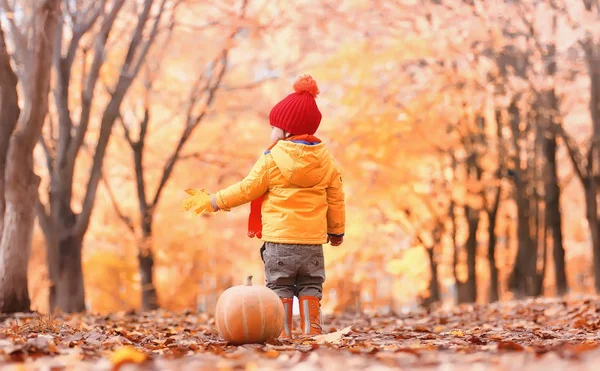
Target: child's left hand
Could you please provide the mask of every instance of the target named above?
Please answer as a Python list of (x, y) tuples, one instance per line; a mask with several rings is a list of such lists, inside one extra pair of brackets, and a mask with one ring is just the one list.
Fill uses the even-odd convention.
[(213, 212), (217, 211), (213, 206), (211, 200), (211, 195), (202, 189), (187, 189), (184, 191), (191, 196), (184, 200), (182, 204), (182, 208), (186, 211), (188, 211), (192, 208), (195, 214), (200, 214), (204, 212)]
[(343, 236), (328, 235), (327, 240), (333, 246), (340, 246), (343, 242)]

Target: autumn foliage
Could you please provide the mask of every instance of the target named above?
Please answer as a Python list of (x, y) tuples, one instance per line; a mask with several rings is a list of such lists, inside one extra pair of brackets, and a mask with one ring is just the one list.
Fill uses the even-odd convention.
[[(339, 369), (443, 367), (461, 369), (468, 367), (540, 369), (586, 367), (598, 362), (600, 267), (600, 161), (600, 4), (590, 0), (466, 1), (403, 1), (139, 0), (17, 1), (0, 1), (0, 313), (0, 361), (3, 365), (91, 368), (262, 369)], [(326, 279), (322, 302), (324, 335), (277, 339), (270, 335), (263, 344), (235, 346), (217, 333), (219, 319), (238, 319), (234, 309), (219, 317), (217, 302), (222, 293), (252, 274), (255, 286), (265, 281), (258, 238), (248, 238), (249, 205), (224, 213), (199, 215), (180, 209), (189, 189), (204, 190), (211, 194), (243, 178), (269, 143), (269, 112), (292, 88), (314, 96), (324, 118), (317, 134), (339, 162), (346, 195), (346, 235), (342, 247), (325, 246)]]
[[(443, 364), (444, 351), (454, 364), (481, 360), (539, 365), (597, 359), (597, 299), (579, 300), (600, 291), (600, 145), (600, 4), (591, 0), (466, 1), (401, 1), (141, 0), (0, 1), (0, 312), (20, 314), (3, 319), (0, 355), (6, 361), (75, 354), (81, 361), (108, 362), (109, 366), (151, 363), (203, 352), (198, 368), (217, 358), (231, 367), (256, 364), (290, 367), (303, 361), (323, 369), (343, 358), (361, 368), (369, 362), (396, 367)], [(346, 194), (346, 233), (343, 247), (325, 246), (326, 279), (322, 304), (327, 330), (324, 338), (268, 342), (264, 346), (231, 347), (216, 336), (213, 316), (219, 295), (252, 274), (256, 285), (264, 281), (259, 239), (247, 237), (249, 205), (225, 213), (201, 215), (181, 211), (186, 189), (202, 189), (211, 194), (243, 178), (269, 144), (269, 112), (292, 88), (315, 96), (323, 118), (318, 134), (339, 162)]]
[[(600, 242), (595, 203), (597, 160), (593, 137), (598, 133), (597, 91), (598, 9), (586, 2), (531, 1), (522, 4), (473, 2), (448, 4), (431, 1), (420, 7), (407, 2), (372, 4), (363, 1), (315, 2), (283, 8), (260, 0), (212, 2), (148, 1), (138, 8), (121, 1), (73, 9), (62, 3), (60, 64), (47, 66), (55, 72), (41, 141), (34, 151), (35, 171), (41, 176), (40, 198), (29, 266), (29, 294), (32, 308), (40, 312), (86, 310), (103, 313), (136, 308), (213, 311), (219, 294), (249, 273), (261, 280), (260, 242), (246, 237), (247, 208), (205, 217), (180, 212), (185, 188), (202, 188), (212, 193), (242, 178), (268, 143), (268, 112), (298, 77), (308, 73), (319, 83), (320, 91), (309, 77), (300, 80), (293, 88), (315, 94), (324, 118), (319, 133), (339, 160), (347, 190), (348, 226), (344, 248), (326, 247), (327, 281), (323, 312), (396, 312), (434, 303), (485, 302), (530, 296), (593, 292), (600, 283)], [(26, 20), (17, 17), (6, 23), (8, 53), (18, 59), (15, 36)], [(8, 2), (3, 12), (36, 16), (24, 5), (14, 8)], [(60, 277), (76, 282), (77, 296), (61, 297), (69, 289)]]

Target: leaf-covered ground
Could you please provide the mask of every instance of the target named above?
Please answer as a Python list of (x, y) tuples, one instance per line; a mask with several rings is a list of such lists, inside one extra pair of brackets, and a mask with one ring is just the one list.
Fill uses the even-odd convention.
[(230, 346), (219, 339), (210, 317), (191, 313), (174, 314), (165, 312), (145, 313), (119, 313), (105, 316), (79, 315), (56, 317), (32, 314), (3, 317), (0, 327), (0, 365), (4, 369), (76, 369), (108, 370), (112, 369), (231, 370), (309, 370), (316, 369), (339, 370), (433, 369), (438, 370), (466, 370), (470, 369), (503, 370), (525, 369), (530, 370), (591, 370), (600, 360), (600, 298), (573, 301), (536, 300), (481, 306), (461, 306), (448, 311), (409, 314), (398, 317), (325, 317), (325, 328), (330, 334), (314, 338), (298, 338), (291, 341), (272, 340), (265, 345)]

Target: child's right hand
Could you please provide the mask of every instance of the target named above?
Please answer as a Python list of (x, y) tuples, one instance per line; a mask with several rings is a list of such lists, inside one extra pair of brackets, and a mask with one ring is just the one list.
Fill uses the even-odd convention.
[(342, 236), (328, 235), (327, 241), (329, 244), (330, 242), (332, 246), (340, 246), (343, 242), (344, 237)]

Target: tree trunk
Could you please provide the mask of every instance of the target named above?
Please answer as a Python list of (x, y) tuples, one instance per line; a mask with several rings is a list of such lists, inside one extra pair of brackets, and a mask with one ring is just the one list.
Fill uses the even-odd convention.
[(19, 118), (20, 110), (18, 103), (17, 82), (17, 77), (12, 68), (10, 62), (10, 57), (7, 50), (3, 31), (0, 26), (0, 116), (2, 119), (0, 121), (0, 242), (2, 239), (2, 235), (4, 222), (5, 204), (5, 181), (6, 163), (8, 155), (10, 139)]
[(584, 191), (586, 206), (586, 217), (589, 226), (593, 250), (593, 264), (595, 288), (596, 292), (600, 292), (600, 253), (599, 249), (600, 243), (600, 235), (599, 222), (597, 214), (597, 204), (595, 187), (593, 187), (593, 182), (591, 178), (587, 178), (584, 183)]
[[(451, 199), (449, 207), (449, 216), (451, 224), (451, 237), (453, 253), (452, 266), (452, 271), (455, 283), (456, 295), (456, 303), (464, 303), (469, 302), (466, 287), (466, 283), (461, 281), (458, 276), (459, 253), (460, 247), (457, 240), (456, 203), (454, 199)], [(458, 164), (455, 156), (452, 154), (451, 159), (453, 178), (455, 176)]]
[(496, 249), (497, 239), (495, 232), (496, 217), (494, 215), (493, 219), (490, 217), (488, 229), (488, 261), (490, 278), (489, 295), (489, 302), (495, 302), (499, 300), (498, 270), (496, 263), (495, 253)]
[(141, 280), (141, 301), (142, 310), (145, 311), (155, 310), (159, 308), (157, 293), (154, 283), (153, 275), (154, 271), (154, 259), (152, 247), (152, 214), (148, 212), (142, 220), (142, 231), (143, 235), (141, 243), (138, 249), (138, 258)]
[[(476, 264), (477, 250), (478, 244), (477, 235), (480, 219), (480, 211), (469, 206), (468, 201), (464, 208), (468, 227), (468, 236), (465, 244), (467, 255), (467, 268), (468, 274), (466, 292), (468, 302), (477, 302), (477, 285)], [(478, 166), (477, 158), (478, 154), (474, 152), (467, 158), (467, 181), (471, 181), (472, 175), (476, 176), (473, 180), (480, 182), (483, 173), (482, 169)]]
[(501, 186), (498, 186), (493, 204), (491, 210), (488, 210), (488, 263), (490, 275), (489, 302), (494, 302), (499, 300), (499, 292), (498, 271), (495, 254), (497, 242), (496, 230), (497, 217), (501, 196)]
[[(7, 312), (28, 311), (30, 306), (28, 290), (27, 270), (32, 239), (39, 178), (33, 171), (33, 151), (40, 137), (48, 108), (48, 101), (52, 52), (52, 44), (50, 35), (54, 35), (60, 10), (60, 0), (47, 0), (40, 5), (33, 16), (33, 29), (31, 39), (31, 49), (18, 51), (31, 58), (27, 71), (22, 71), (27, 77), (27, 81), (23, 83), (24, 99), (24, 106), (19, 118), (16, 129), (9, 142), (5, 168), (2, 174), (5, 182), (2, 197), (3, 218), (0, 239), (0, 311)], [(2, 40), (0, 54), (2, 93), (2, 119), (7, 120), (3, 126), (15, 125), (11, 121), (18, 115), (18, 108), (4, 107), (5, 103), (9, 104), (17, 96), (13, 89), (16, 79), (10, 71), (4, 40)], [(0, 148), (0, 152), (7, 151)]]
[(82, 264), (82, 243), (81, 239), (74, 237), (69, 237), (60, 241), (58, 247), (58, 276), (56, 279), (54, 292), (56, 296), (54, 298), (50, 298), (50, 302), (55, 304), (57, 309), (66, 313), (82, 312), (86, 310), (85, 301), (85, 295)]
[(152, 250), (148, 250), (145, 255), (141, 251), (138, 255), (139, 267), (140, 267), (142, 299), (142, 310), (145, 311), (155, 310), (159, 308), (157, 294), (153, 280), (153, 270), (154, 262)]
[(58, 261), (59, 257), (58, 248), (59, 244), (57, 235), (53, 225), (52, 225), (49, 217), (46, 217), (45, 210), (40, 210), (37, 214), (41, 226), (44, 231), (44, 235), (46, 246), (46, 263), (48, 271), (49, 281), (48, 304), (49, 311), (52, 313), (57, 307), (57, 284), (59, 275), (58, 273), (59, 265)]
[(518, 281), (516, 283), (516, 289), (517, 293), (531, 296), (535, 296), (535, 289), (537, 273), (536, 263), (537, 261), (537, 250), (531, 238), (530, 221), (531, 214), (529, 201), (523, 188), (525, 186), (520, 182), (516, 182), (519, 184), (514, 188), (517, 195), (517, 231), (518, 247), (517, 260), (515, 264), (515, 277)]
[(600, 42), (595, 42), (591, 37), (585, 42), (584, 47), (590, 80), (590, 101), (589, 105), (593, 128), (593, 134), (596, 140), (600, 135), (600, 63), (597, 62), (600, 58)]
[(425, 249), (428, 255), (429, 265), (431, 275), (428, 290), (429, 288), (429, 296), (426, 301), (430, 303), (436, 302), (440, 300), (440, 293), (438, 271), (437, 266), (437, 262), (435, 261), (435, 257), (434, 246)]
[[(9, 178), (10, 173), (6, 168), (12, 134), (16, 126), (20, 111), (18, 104), (17, 83), (17, 78), (10, 64), (10, 58), (7, 51), (3, 31), (0, 26), (0, 115), (2, 119), (0, 123), (0, 288), (0, 312), (5, 313), (21, 312), (29, 310), (30, 303), (27, 285), (27, 269), (22, 268), (27, 265), (27, 238), (29, 234), (25, 231), (19, 231), (20, 218), (12, 208), (6, 209), (6, 201), (12, 206), (20, 200), (11, 199), (7, 200), (5, 194), (6, 187), (5, 179), (14, 183), (15, 179)], [(20, 246), (14, 243), (17, 236), (22, 236), (25, 240), (21, 242)], [(11, 153), (11, 167), (16, 166), (14, 154)], [(15, 150), (13, 141), (13, 147), (11, 152)], [(14, 186), (9, 188), (14, 190)]]
[[(431, 236), (433, 241), (431, 245), (424, 244), (424, 247), (428, 256), (430, 272), (430, 279), (428, 287), (429, 295), (428, 297), (422, 298), (420, 300), (422, 306), (428, 308), (430, 307), (432, 303), (437, 302), (441, 299), (439, 282), (438, 267), (436, 260), (435, 251), (436, 247), (440, 244), (442, 237), (444, 226), (442, 222), (438, 220), (431, 233)], [(420, 243), (424, 241), (419, 238)]]
[[(454, 200), (451, 200), (449, 210), (449, 215), (452, 227), (451, 234), (452, 247), (453, 251), (452, 270), (453, 275), (455, 283), (456, 293), (456, 303), (463, 303), (468, 302), (468, 296), (466, 290), (466, 283), (461, 281), (458, 276), (458, 269), (459, 251), (460, 247), (457, 240), (456, 213), (456, 204)], [(454, 158), (452, 162), (455, 162)]]
[(547, 174), (545, 178), (545, 199), (546, 206), (545, 213), (546, 224), (552, 239), (552, 247), (556, 286), (556, 291), (557, 295), (561, 296), (565, 294), (568, 288), (566, 276), (565, 257), (565, 252), (563, 244), (562, 227), (562, 219), (560, 209), (560, 189), (558, 183), (556, 156), (556, 152), (557, 146), (556, 137), (553, 131), (549, 131), (544, 137), (544, 148), (547, 167)]
[(595, 281), (595, 291), (600, 294), (600, 235), (599, 227), (597, 198), (598, 190), (598, 180), (600, 177), (600, 76), (600, 63), (597, 62), (600, 57), (600, 43), (598, 43), (590, 36), (584, 44), (584, 48), (590, 79), (590, 113), (592, 120), (593, 131), (592, 140), (588, 156), (588, 178), (584, 180), (584, 184), (586, 204), (586, 212), (593, 243), (593, 254)]
[[(56, 192), (51, 199), (55, 214), (51, 217), (43, 211), (38, 213), (46, 241), (47, 260), (48, 272), (51, 283), (49, 293), (49, 305), (50, 311), (58, 311), (66, 313), (85, 311), (85, 295), (82, 264), (82, 247), (83, 236), (78, 237), (64, 232), (72, 229), (75, 224), (77, 216), (70, 208), (70, 200), (67, 192)], [(64, 191), (64, 187), (59, 189)]]
[(30, 310), (30, 302), (28, 290), (28, 267), (35, 215), (35, 201), (37, 197), (37, 188), (40, 180), (33, 172), (33, 158), (31, 149), (21, 132), (17, 132), (11, 139), (6, 170), (6, 182), (5, 197), (6, 203), (2, 239), (0, 243), (0, 312), (5, 313), (24, 312)]
[(543, 239), (542, 244), (542, 267), (541, 271), (537, 276), (536, 286), (535, 290), (535, 295), (540, 296), (544, 295), (544, 282), (546, 273), (548, 256), (548, 242), (547, 244), (548, 236), (548, 229), (547, 224), (544, 223), (543, 227), (542, 236)]
[[(543, 199), (539, 190), (545, 188), (545, 172), (544, 131), (544, 124), (543, 115), (538, 114), (534, 114), (531, 120), (535, 127), (532, 154), (528, 163), (528, 169), (531, 173), (530, 178), (530, 209), (532, 213), (532, 226), (533, 230), (532, 243), (534, 247), (531, 258), (535, 267), (535, 271), (533, 275), (533, 284), (529, 293), (530, 296), (538, 296), (542, 295), (547, 263), (548, 243), (547, 239), (548, 233), (546, 218), (546, 210), (545, 199)], [(543, 104), (543, 96), (539, 96), (532, 108), (536, 112), (548, 110), (547, 106)], [(542, 267), (541, 271), (538, 274), (538, 262), (540, 254)]]
[[(545, 101), (543, 107), (549, 109), (542, 109), (540, 113), (546, 127), (543, 131), (543, 150), (546, 163), (546, 173), (544, 178), (545, 198), (545, 230), (550, 234), (552, 241), (552, 249), (555, 277), (556, 294), (560, 296), (564, 295), (568, 290), (568, 286), (566, 276), (565, 253), (563, 244), (562, 227), (562, 218), (560, 208), (560, 189), (558, 181), (556, 157), (557, 145), (556, 132), (554, 129), (557, 124), (560, 113), (560, 109), (554, 85), (544, 95)], [(554, 78), (557, 72), (556, 49), (555, 43), (551, 42), (547, 47), (547, 52), (545, 60), (546, 70), (548, 75)], [(552, 21), (553, 33), (554, 38), (557, 32), (557, 18), (555, 14)]]
[[(151, 11), (156, 0), (146, 0), (139, 2), (139, 7), (135, 9), (137, 21), (131, 35), (121, 35), (129, 40), (124, 60), (119, 69), (118, 80), (111, 89), (110, 99), (102, 108), (99, 130), (84, 196), (81, 202), (81, 213), (73, 213), (71, 205), (75, 166), (79, 154), (84, 145), (93, 109), (96, 105), (94, 97), (101, 70), (106, 60), (106, 45), (117, 18), (127, 1), (117, 0), (112, 2), (109, 10), (103, 5), (98, 6), (95, 14), (89, 14), (89, 20), (82, 22), (76, 19), (71, 19), (71, 38), (66, 56), (57, 55), (55, 60), (57, 84), (55, 95), (59, 124), (58, 145), (54, 152), (46, 151), (46, 156), (50, 158), (48, 168), (51, 177), (49, 197), (50, 201), (49, 213), (40, 207), (39, 217), (50, 220), (47, 224), (53, 228), (44, 228), (46, 241), (55, 242), (58, 248), (48, 244), (48, 263), (52, 281), (50, 302), (52, 311), (55, 307), (65, 312), (77, 312), (85, 309), (84, 286), (81, 261), (83, 240), (89, 226), (95, 202), (105, 156), (114, 124), (119, 115), (121, 104), (141, 68), (157, 34), (167, 1), (162, 0), (155, 12)], [(75, 126), (73, 120), (74, 112), (69, 107), (68, 91), (74, 58), (82, 47), (78, 44), (85, 34), (85, 39), (93, 40), (93, 53), (82, 90), (80, 106), (75, 110), (79, 112), (79, 122)], [(60, 51), (64, 40), (63, 30), (59, 29), (58, 33), (54, 32), (56, 49)], [(99, 27), (95, 27), (96, 19), (101, 19)], [(97, 30), (94, 34), (87, 35), (88, 30)], [(58, 236), (51, 236), (52, 230)], [(91, 13), (94, 7), (89, 7)]]
[(477, 232), (480, 219), (478, 211), (471, 208), (465, 208), (467, 214), (469, 234), (465, 245), (467, 253), (467, 268), (468, 272), (467, 287), (467, 298), (468, 302), (477, 302), (477, 286), (476, 267), (477, 245)]
[(136, 185), (138, 196), (138, 203), (139, 207), (142, 236), (141, 242), (138, 248), (138, 258), (141, 280), (141, 305), (143, 311), (155, 310), (159, 308), (157, 293), (154, 283), (153, 277), (154, 269), (154, 260), (152, 247), (153, 215), (154, 206), (148, 204), (146, 193), (146, 187), (143, 163), (145, 139), (150, 118), (148, 108), (145, 108), (144, 119), (140, 126), (139, 139), (137, 143), (132, 143), (134, 166), (136, 177)]
[[(488, 250), (487, 254), (490, 279), (489, 293), (488, 302), (495, 302), (499, 300), (499, 287), (498, 276), (499, 274), (495, 255), (497, 242), (496, 227), (502, 192), (502, 186), (500, 183), (496, 188), (492, 205), (486, 208), (488, 219)], [(501, 183), (505, 164), (505, 151), (503, 143), (502, 126), (502, 112), (496, 109), (495, 114), (496, 133), (498, 157), (498, 167), (495, 173), (495, 179)]]
[(521, 147), (519, 141), (521, 134), (520, 124), (521, 122), (521, 115), (514, 99), (509, 108), (510, 124), (513, 140), (513, 144), (515, 149), (513, 159), (514, 166), (513, 173), (514, 192), (517, 209), (517, 254), (509, 280), (509, 287), (518, 299), (526, 295), (532, 295), (535, 290), (535, 286), (537, 273), (536, 268), (536, 259), (537, 255), (532, 239), (530, 224), (530, 204), (527, 192), (528, 184), (526, 177), (526, 172), (521, 167)]
[(6, 48), (6, 43), (4, 39), (4, 33), (0, 24), (0, 127), (0, 241), (2, 241), (2, 232), (4, 224), (4, 219), (5, 201), (4, 197), (6, 165), (6, 160), (8, 156), (8, 148), (11, 136), (17, 124), (21, 110), (19, 108), (19, 97), (17, 93), (17, 77), (10, 64), (10, 57)]

